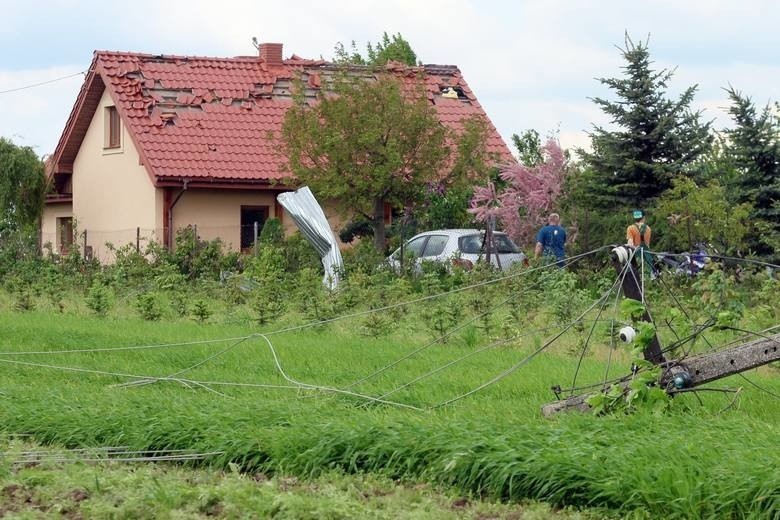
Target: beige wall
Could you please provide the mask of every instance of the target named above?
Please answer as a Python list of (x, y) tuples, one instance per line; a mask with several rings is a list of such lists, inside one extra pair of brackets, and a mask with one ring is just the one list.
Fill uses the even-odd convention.
[(114, 104), (106, 90), (103, 95), (74, 163), (73, 181), (73, 214), (78, 233), (87, 232), (87, 244), (93, 248), (93, 255), (102, 261), (111, 261), (111, 256), (104, 243), (109, 242), (118, 247), (128, 243), (135, 244), (137, 230), (140, 226), (142, 237), (162, 241), (162, 192), (155, 189), (145, 169), (140, 163), (138, 152), (133, 145), (123, 120), (120, 149), (104, 149), (105, 137), (105, 108)]
[[(87, 232), (87, 245), (91, 247), (94, 256), (104, 262), (112, 262), (113, 256), (105, 245), (107, 241), (118, 247), (128, 244), (135, 245), (138, 227), (142, 238), (141, 248), (148, 239), (164, 243), (163, 228), (164, 189), (156, 189), (141, 162), (123, 121), (121, 127), (121, 146), (116, 149), (104, 149), (106, 123), (105, 108), (114, 104), (106, 90), (102, 97), (75, 160), (72, 178), (72, 214), (78, 235), (76, 242), (83, 248), (83, 232)], [(207, 190), (191, 189), (184, 192), (172, 211), (174, 230), (196, 224), (200, 238), (209, 240), (219, 237), (233, 250), (240, 247), (240, 228), (241, 206), (268, 206), (268, 217), (275, 217), (275, 198), (279, 191), (259, 190)], [(70, 215), (71, 205), (56, 204), (45, 207), (43, 222), (43, 243), (49, 241), (54, 245), (57, 239), (56, 218)], [(324, 201), (324, 211), (337, 235), (344, 221), (335, 210), (334, 201)], [(297, 229), (291, 218), (282, 216), (285, 234), (291, 234)], [(174, 190), (172, 200), (179, 191)]]
[(217, 190), (192, 189), (185, 191), (172, 210), (173, 218), (173, 229), (178, 230), (187, 226), (197, 226), (198, 235), (201, 239), (210, 240), (221, 238), (224, 243), (233, 250), (238, 250), (240, 242), (241, 206), (268, 206), (268, 217), (274, 217), (275, 192), (264, 190)]
[[(240, 243), (241, 206), (267, 206), (269, 217), (279, 217), (275, 213), (277, 191), (257, 190), (218, 190), (192, 189), (185, 192), (173, 208), (173, 229), (178, 230), (187, 226), (197, 226), (198, 235), (201, 239), (208, 240), (219, 238), (232, 250), (238, 250)], [(334, 201), (324, 201), (323, 209), (336, 236), (343, 225), (343, 218), (339, 217)], [(289, 235), (297, 231), (297, 227), (290, 217), (283, 214), (282, 221), (285, 234)]]
[(57, 224), (57, 219), (63, 217), (72, 217), (72, 204), (69, 202), (56, 203), (48, 204), (44, 207), (41, 224), (41, 243), (44, 247), (49, 243), (54, 253), (60, 252), (60, 236)]

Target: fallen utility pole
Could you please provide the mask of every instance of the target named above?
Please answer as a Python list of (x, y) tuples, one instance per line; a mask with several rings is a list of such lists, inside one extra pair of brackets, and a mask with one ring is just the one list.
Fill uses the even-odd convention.
[[(645, 359), (664, 368), (659, 385), (669, 393), (694, 387), (780, 360), (780, 333), (748, 342), (734, 347), (681, 360), (666, 360), (656, 335), (642, 353)], [(632, 252), (623, 245), (612, 251), (616, 270), (621, 273), (626, 262), (627, 273), (623, 277), (622, 288), (625, 297), (643, 301), (643, 295), (636, 271), (630, 263)], [(586, 402), (594, 393), (573, 396), (542, 406), (542, 414), (547, 417), (561, 412), (572, 411), (589, 412), (591, 407)], [(616, 384), (626, 390), (630, 381), (628, 376), (625, 380)], [(645, 321), (652, 321), (646, 310), (643, 317)], [(611, 386), (601, 390), (607, 392)]]
[[(679, 361), (672, 361), (664, 364), (665, 369), (659, 382), (660, 387), (671, 393), (684, 389), (692, 388), (773, 362), (780, 360), (780, 333), (729, 348)], [(587, 412), (591, 409), (586, 400), (594, 394), (582, 394), (548, 404), (542, 407), (542, 414), (547, 417), (561, 412), (574, 411)], [(617, 384), (627, 387), (627, 382)]]

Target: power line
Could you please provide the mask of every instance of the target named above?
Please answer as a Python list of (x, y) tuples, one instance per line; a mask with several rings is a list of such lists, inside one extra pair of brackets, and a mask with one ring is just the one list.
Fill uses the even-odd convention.
[(79, 75), (86, 74), (87, 71), (82, 71), (65, 76), (41, 82), (11, 89), (0, 91), (0, 94), (10, 93), (37, 87), (67, 79), (74, 77)]

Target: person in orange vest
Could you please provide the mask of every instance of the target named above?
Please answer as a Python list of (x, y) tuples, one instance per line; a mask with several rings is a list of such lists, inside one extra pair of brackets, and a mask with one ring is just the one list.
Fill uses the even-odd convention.
[(645, 271), (651, 278), (655, 278), (653, 267), (653, 258), (649, 251), (649, 247), (651, 239), (652, 233), (650, 226), (646, 224), (644, 213), (640, 210), (633, 210), (634, 223), (628, 226), (626, 232), (627, 244), (637, 249), (640, 256), (637, 260), (643, 264)]

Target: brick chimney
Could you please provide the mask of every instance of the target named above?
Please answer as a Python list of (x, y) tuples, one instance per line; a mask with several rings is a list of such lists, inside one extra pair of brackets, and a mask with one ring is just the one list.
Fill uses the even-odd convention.
[(261, 43), (259, 46), (259, 56), (266, 64), (273, 65), (281, 65), (283, 60), (282, 54), (283, 44), (281, 43)]

